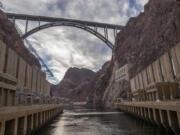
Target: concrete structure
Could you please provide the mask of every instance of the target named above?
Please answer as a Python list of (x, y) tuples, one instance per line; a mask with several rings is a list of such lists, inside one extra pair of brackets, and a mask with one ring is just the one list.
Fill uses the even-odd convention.
[(129, 72), (128, 74), (129, 70), (129, 65), (127, 64), (123, 66), (116, 71), (115, 76), (115, 81), (117, 81), (117, 82), (122, 80), (126, 80), (129, 81)]
[(0, 135), (27, 135), (31, 134), (37, 130), (60, 113), (62, 113), (62, 108), (61, 106), (52, 104), (53, 105), (41, 105), (23, 106), (5, 107), (1, 107), (0, 110)]
[(10, 106), (15, 105), (16, 88), (17, 82), (17, 77), (16, 79), (17, 73), (16, 75), (17, 68), (16, 63), (17, 65), (17, 56), (15, 52), (11, 49), (6, 47), (6, 45), (0, 41), (0, 75), (0, 106)]
[[(0, 43), (0, 91), (0, 95), (1, 105), (12, 105), (13, 102), (13, 105), (18, 104), (24, 104), (43, 103), (44, 99), (48, 97), (49, 99), (50, 97), (50, 84), (46, 79), (46, 75), (36, 66), (30, 65), (21, 57), (14, 51), (10, 48), (5, 45), (1, 40)], [(14, 101), (7, 101), (5, 100), (10, 100), (12, 99)], [(47, 101), (48, 103), (48, 98)]]
[(178, 135), (180, 134), (180, 92), (179, 88), (180, 82), (180, 43), (164, 54), (158, 59), (148, 66), (134, 77), (130, 81), (131, 87), (131, 91), (128, 95), (128, 101), (121, 101), (117, 99), (115, 105), (116, 108), (129, 113), (150, 122), (167, 129), (171, 129), (175, 133)]
[(130, 80), (131, 87), (132, 93), (132, 100), (135, 101), (147, 101), (166, 100), (172, 100), (179, 99), (180, 95), (179, 89), (178, 87), (180, 83), (180, 43), (173, 48), (172, 47), (171, 51), (166, 53), (159, 58), (138, 74)]
[(166, 129), (171, 129), (175, 133), (178, 135), (179, 135), (180, 131), (180, 101), (172, 101), (166, 102), (168, 101), (157, 102), (153, 102), (153, 101), (151, 102), (123, 102), (117, 103), (115, 104), (117, 109), (127, 112), (140, 118), (144, 120), (153, 123), (151, 124), (155, 124), (158, 126), (163, 127)]
[[(7, 46), (0, 40), (0, 135), (27, 135), (32, 133), (42, 126), (58, 114), (62, 112), (62, 106), (56, 104), (55, 98), (50, 97), (50, 83), (46, 79), (46, 75), (37, 66), (31, 65), (28, 63), (13, 50)], [(48, 102), (50, 104), (44, 104)]]

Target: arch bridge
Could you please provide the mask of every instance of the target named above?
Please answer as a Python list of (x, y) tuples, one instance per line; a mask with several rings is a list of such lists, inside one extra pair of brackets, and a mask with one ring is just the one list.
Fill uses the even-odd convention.
[[(75, 27), (86, 31), (94, 35), (101, 40), (111, 49), (115, 48), (114, 47), (114, 44), (109, 40), (110, 32), (108, 31), (112, 30), (114, 35), (114, 42), (118, 31), (122, 29), (123, 27), (124, 26), (111, 24), (106, 23), (102, 23), (89, 21), (79, 20), (63, 18), (58, 18), (42, 16), (38, 16), (22, 14), (8, 13), (5, 14), (7, 15), (9, 20), (11, 20), (14, 24), (17, 30), (21, 37), (28, 46), (28, 49), (32, 52), (30, 53), (34, 54), (39, 61), (44, 72), (52, 77), (53, 77), (53, 73), (51, 71), (42, 59), (38, 54), (31, 44), (26, 38), (39, 31), (50, 27), (62, 26), (66, 26)], [(16, 20), (24, 20), (25, 25), (25, 29), (23, 33), (16, 25)], [(38, 25), (30, 30), (28, 28), (28, 22), (30, 21), (37, 22)], [(101, 34), (100, 30), (101, 28), (101, 32), (103, 28), (103, 34)]]
[[(114, 40), (117, 34), (117, 31), (122, 29), (123, 27), (124, 26), (111, 24), (95, 22), (80, 20), (70, 19), (62, 18), (58, 18), (42, 16), (38, 16), (22, 14), (6, 13), (9, 19), (12, 19), (13, 23), (15, 23), (15, 20), (25, 20), (25, 27), (24, 34), (22, 34), (21, 38), (24, 39), (33, 34), (39, 31), (50, 27), (61, 26), (67, 26), (79, 28), (84, 30), (94, 35), (101, 40), (111, 49), (113, 49), (114, 45), (109, 39), (109, 30), (113, 30), (114, 36)], [(28, 30), (28, 21), (33, 21), (38, 23), (38, 26), (30, 30)], [(104, 30), (104, 33), (102, 34), (97, 30), (102, 29)], [(41, 25), (42, 23), (40, 22), (46, 22), (46, 24)]]

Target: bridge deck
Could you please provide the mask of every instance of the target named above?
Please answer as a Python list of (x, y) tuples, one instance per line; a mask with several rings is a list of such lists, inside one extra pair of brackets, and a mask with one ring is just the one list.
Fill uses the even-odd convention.
[(37, 21), (52, 22), (64, 21), (73, 22), (79, 23), (90, 26), (95, 27), (99, 27), (103, 28), (107, 27), (113, 29), (121, 30), (124, 26), (120, 25), (109, 24), (105, 23), (96, 22), (81, 20), (72, 19), (62, 18), (49, 17), (43, 16), (36, 16), (32, 15), (18, 14), (10, 13), (6, 13), (9, 18), (14, 19), (12, 18), (16, 19), (27, 20), (27, 19), (31, 21)]

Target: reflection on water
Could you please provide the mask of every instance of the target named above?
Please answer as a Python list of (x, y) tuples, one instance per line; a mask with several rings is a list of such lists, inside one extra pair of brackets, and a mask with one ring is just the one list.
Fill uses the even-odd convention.
[(72, 110), (64, 110), (63, 114), (59, 116), (48, 125), (40, 130), (36, 135), (174, 135), (171, 133), (165, 132), (164, 129), (158, 129), (157, 127), (153, 127), (152, 125), (145, 124), (145, 123), (137, 119), (131, 117), (122, 112), (104, 112), (98, 111), (94, 109), (74, 109)]

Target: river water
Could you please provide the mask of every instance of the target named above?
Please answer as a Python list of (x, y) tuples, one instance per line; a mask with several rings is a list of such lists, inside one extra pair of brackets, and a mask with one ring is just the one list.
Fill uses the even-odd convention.
[(46, 126), (44, 127), (38, 132), (34, 135), (174, 135), (171, 133), (167, 132), (163, 129), (158, 128), (148, 124), (136, 118), (128, 116), (128, 115), (122, 112), (110, 111), (99, 111), (95, 109), (75, 108), (77, 109), (65, 110), (64, 109), (64, 113), (60, 115), (53, 120)]

